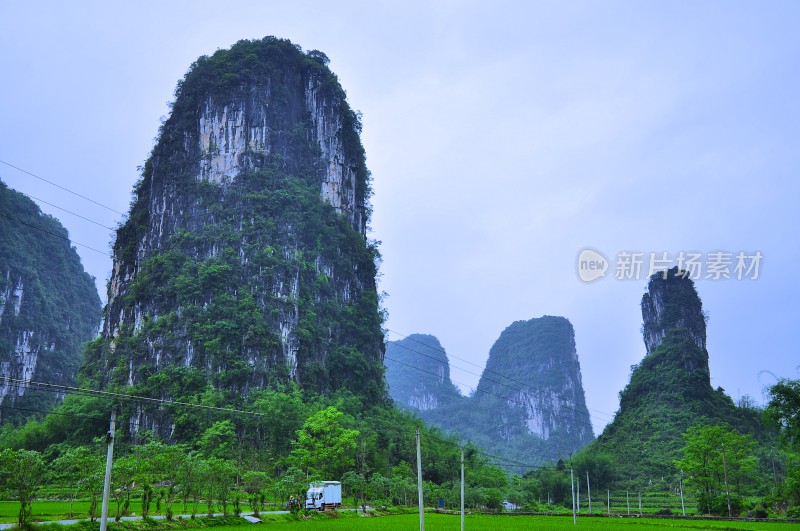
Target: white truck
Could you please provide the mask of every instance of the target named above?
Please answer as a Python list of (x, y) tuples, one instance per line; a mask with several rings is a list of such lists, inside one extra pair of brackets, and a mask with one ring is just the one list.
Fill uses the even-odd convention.
[(312, 482), (306, 496), (306, 509), (314, 509), (322, 511), (324, 510), (335, 509), (341, 506), (342, 498), (341, 483), (338, 481), (320, 481), (316, 482)]

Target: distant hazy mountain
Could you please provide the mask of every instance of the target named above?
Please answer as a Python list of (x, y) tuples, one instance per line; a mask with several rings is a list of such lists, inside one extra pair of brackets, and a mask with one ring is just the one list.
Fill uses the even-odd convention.
[(387, 380), (391, 397), (401, 406), (415, 411), (424, 419), (446, 430), (455, 432), (476, 442), (488, 452), (519, 463), (537, 464), (568, 456), (584, 446), (593, 439), (590, 419), (586, 405), (572, 325), (563, 317), (545, 316), (541, 318), (515, 322), (502, 333), (492, 348), (476, 392), (470, 398), (459, 395), (450, 380), (448, 360), (439, 342), (432, 336), (413, 335), (401, 341), (391, 342), (387, 348)]

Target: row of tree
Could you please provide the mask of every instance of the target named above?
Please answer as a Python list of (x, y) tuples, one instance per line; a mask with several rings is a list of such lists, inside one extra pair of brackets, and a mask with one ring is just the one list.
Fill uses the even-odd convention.
[[(259, 438), (234, 419), (214, 420), (195, 441), (173, 444), (143, 433), (118, 437), (112, 479), (112, 516), (119, 517), (135, 509), (144, 517), (156, 511), (171, 518), (177, 503), (184, 514), (239, 511), (244, 503), (257, 513), (266, 505), (283, 505), (291, 497), (303, 497), (310, 480), (341, 479), (347, 495), (358, 505), (412, 505), (417, 503), (414, 434), (417, 419), (391, 408), (357, 418), (345, 410), (355, 404), (341, 399), (335, 403), (297, 401), (308, 414), (291, 436), (279, 441)], [(514, 475), (489, 464), (489, 458), (472, 448), (466, 452), (466, 506), (498, 510), (505, 501), (534, 511), (571, 503), (571, 476), (588, 479), (594, 492), (619, 489), (649, 496), (690, 494), (700, 513), (737, 514), (753, 509), (752, 496), (760, 496), (760, 505), (769, 512), (795, 514), (800, 503), (800, 381), (784, 380), (770, 388), (771, 399), (764, 416), (780, 435), (780, 445), (768, 450), (750, 435), (741, 434), (729, 425), (697, 425), (683, 434), (684, 446), (670, 478), (619, 478), (613, 455), (580, 453), (566, 461)], [(0, 482), (7, 498), (20, 500), (20, 522), (28, 521), (38, 488), (44, 485), (69, 500), (89, 500), (88, 517), (97, 517), (104, 470), (105, 438), (100, 438), (87, 445), (69, 441), (50, 443), (44, 422), (21, 430), (6, 428), (0, 436)], [(460, 499), (460, 454), (456, 443), (435, 430), (423, 428), (423, 462), (424, 496), (427, 503), (457, 507)], [(274, 403), (293, 403), (292, 392), (262, 397), (277, 411), (284, 411)], [(268, 424), (286, 423), (292, 420), (278, 414), (261, 419)], [(29, 446), (12, 445), (8, 442), (29, 442)], [(44, 449), (30, 449), (37, 441)]]

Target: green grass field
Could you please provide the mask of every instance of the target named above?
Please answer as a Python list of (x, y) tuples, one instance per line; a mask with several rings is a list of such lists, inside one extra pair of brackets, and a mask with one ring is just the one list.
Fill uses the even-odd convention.
[[(546, 516), (468, 515), (465, 519), (465, 530), (498, 531), (508, 531), (540, 529), (550, 531), (567, 531), (579, 528), (605, 531), (626, 530), (632, 531), (645, 530), (661, 531), (665, 529), (745, 531), (763, 531), (800, 529), (800, 525), (775, 522), (743, 522), (692, 520), (678, 520), (635, 518), (578, 518), (577, 525), (573, 525), (572, 517)], [(303, 522), (287, 523), (301, 529), (326, 531), (331, 530), (351, 530), (405, 531), (418, 529), (419, 521), (418, 513), (377, 517), (361, 517), (319, 518)], [(425, 513), (425, 531), (451, 531), (460, 529), (460, 517), (456, 515), (449, 515)], [(245, 531), (248, 526), (215, 527), (213, 531)]]
[[(33, 517), (35, 521), (46, 521), (72, 519), (88, 519), (90, 503), (88, 500), (76, 500), (72, 505), (71, 513), (69, 501), (57, 500), (35, 500), (32, 507)], [(0, 523), (16, 523), (18, 517), (19, 505), (18, 501), (0, 501)], [(132, 498), (129, 510), (130, 515), (141, 515), (141, 499)], [(174, 515), (175, 514), (191, 514), (191, 504), (189, 504), (188, 510), (184, 513), (183, 503), (174, 503), (172, 507)], [(162, 505), (161, 510), (157, 512), (155, 502), (151, 506), (150, 515), (163, 515), (166, 508)], [(198, 503), (197, 514), (201, 516), (207, 514), (207, 505)], [(109, 510), (109, 515), (112, 519), (116, 513), (116, 502), (112, 500)], [(222, 512), (221, 506), (214, 506), (214, 512)], [(99, 503), (95, 514), (99, 520), (100, 510)], [(228, 504), (228, 513), (233, 514), (233, 506)], [(248, 512), (250, 508), (245, 505), (241, 509)], [(266, 510), (276, 510), (280, 508), (274, 507)]]
[[(661, 531), (665, 529), (686, 530), (761, 531), (800, 529), (800, 524), (777, 522), (740, 522), (734, 521), (604, 517), (579, 516), (575, 526), (571, 516), (527, 516), (503, 514), (499, 515), (466, 515), (465, 529), (486, 531), (501, 530), (506, 531), (539, 529), (551, 531), (572, 530), (579, 528), (605, 531), (626, 530), (656, 530)], [(418, 513), (365, 517), (352, 512), (341, 512), (338, 518), (319, 517), (303, 520), (287, 515), (262, 515), (266, 526), (294, 526), (299, 529), (324, 531), (331, 530), (409, 530), (418, 528), (419, 518)], [(34, 503), (34, 518), (39, 521), (68, 519), (69, 503), (64, 501), (41, 500)], [(425, 526), (427, 531), (460, 530), (460, 519), (459, 515), (425, 513)], [(15, 502), (0, 502), (0, 523), (12, 523), (16, 521), (19, 505)], [(90, 504), (86, 501), (76, 501), (73, 505), (74, 518), (85, 518)], [(214, 531), (255, 531), (252, 524), (214, 527)], [(182, 513), (182, 504), (174, 504), (173, 509), (176, 514)], [(140, 511), (139, 505), (131, 505), (132, 512)], [(201, 515), (206, 511), (204, 506), (197, 514)]]

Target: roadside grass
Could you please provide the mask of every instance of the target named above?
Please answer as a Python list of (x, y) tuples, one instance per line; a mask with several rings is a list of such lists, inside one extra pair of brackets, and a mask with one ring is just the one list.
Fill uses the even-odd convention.
[[(70, 513), (70, 502), (63, 500), (35, 500), (32, 505), (33, 520), (41, 522), (46, 521), (89, 518), (90, 501), (84, 499), (74, 500)], [(16, 523), (19, 511), (19, 501), (0, 501), (0, 523)], [(131, 498), (128, 512), (123, 516), (141, 516), (141, 499)], [(182, 502), (177, 502), (172, 505), (173, 514), (191, 514), (193, 504), (189, 503), (185, 513)], [(166, 509), (162, 503), (160, 510), (156, 510), (156, 504), (152, 502), (149, 513), (150, 516), (165, 515)], [(208, 512), (207, 504), (197, 504), (196, 513), (198, 517), (205, 516)], [(116, 502), (112, 500), (109, 509), (109, 519), (113, 519), (116, 514), (117, 508)], [(216, 513), (222, 513), (222, 505), (215, 505), (212, 511)], [(250, 506), (242, 504), (241, 511), (250, 513)], [(96, 511), (96, 518), (99, 519), (101, 508), (99, 502)], [(284, 507), (267, 507), (265, 511), (279, 510)], [(233, 514), (232, 504), (228, 504), (227, 513)]]
[[(749, 522), (706, 520), (662, 519), (634, 518), (579, 517), (576, 526), (570, 516), (467, 515), (465, 519), (465, 529), (488, 531), (509, 531), (537, 529), (552, 531), (573, 531), (578, 528), (606, 531), (661, 531), (665, 529), (684, 530), (760, 531), (773, 531), (797, 529), (798, 525), (779, 522)], [(342, 514), (335, 518), (318, 517), (307, 520), (284, 520), (280, 523), (292, 524), (299, 528), (324, 531), (333, 530), (352, 530), (405, 531), (418, 528), (419, 518), (418, 514), (404, 514), (384, 516), (365, 516), (352, 514)], [(460, 516), (432, 513), (425, 513), (425, 531), (451, 531), (460, 527)], [(214, 531), (244, 531), (248, 529), (248, 525), (220, 526)]]
[[(572, 516), (545, 516), (517, 515), (507, 513), (496, 515), (466, 515), (464, 528), (485, 531), (508, 531), (538, 529), (550, 531), (573, 530), (580, 528), (604, 531), (635, 531), (689, 530), (754, 531), (774, 531), (786, 529), (800, 529), (798, 523), (698, 519), (630, 517), (601, 517), (579, 516), (574, 526)], [(292, 526), (323, 531), (350, 530), (404, 531), (418, 528), (419, 516), (417, 512), (394, 514), (364, 515), (355, 511), (342, 511), (337, 513), (283, 514), (262, 514), (261, 519), (267, 525)], [(190, 519), (130, 521), (115, 522), (110, 517), (109, 528), (121, 531), (175, 530), (212, 527), (217, 531), (254, 531), (253, 525), (235, 517), (209, 519), (202, 516), (207, 512), (204, 505), (195, 520)], [(41, 522), (68, 519), (69, 502), (57, 500), (42, 500), (34, 503), (34, 518)], [(460, 528), (460, 516), (456, 514), (425, 513), (425, 526), (428, 531), (451, 530)], [(41, 531), (98, 531), (99, 519), (95, 523), (85, 522), (70, 526), (48, 523), (41, 526)], [(15, 502), (0, 502), (0, 523), (15, 523), (20, 505)], [(73, 504), (74, 518), (87, 518), (78, 511), (88, 512), (89, 502), (81, 499)], [(173, 509), (176, 514), (182, 513), (183, 504), (174, 504)], [(131, 513), (141, 508), (132, 501)]]

